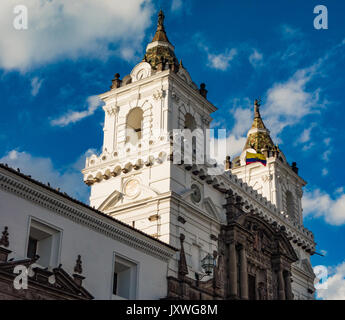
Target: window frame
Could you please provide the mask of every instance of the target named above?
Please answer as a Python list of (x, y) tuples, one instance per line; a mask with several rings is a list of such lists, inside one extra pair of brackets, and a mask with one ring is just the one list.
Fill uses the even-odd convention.
[[(110, 295), (110, 299), (113, 300), (138, 300), (139, 286), (140, 264), (140, 262), (132, 259), (117, 252), (113, 252), (112, 266), (111, 271), (111, 278)], [(135, 293), (130, 293), (130, 297), (129, 299), (116, 295), (113, 294), (113, 289), (115, 270), (115, 262), (116, 264), (118, 258), (120, 258), (120, 260), (124, 260), (129, 262), (130, 264), (134, 264), (136, 269), (135, 274), (136, 279), (136, 283), (134, 289)], [(117, 282), (118, 284), (118, 280), (117, 278)]]
[[(54, 257), (55, 262), (52, 262), (52, 255), (50, 258), (49, 267), (57, 267), (61, 262), (62, 238), (63, 240), (63, 229), (60, 228), (46, 221), (36, 217), (30, 215), (28, 219), (27, 232), (26, 236), (24, 256), (27, 257), (29, 242), (31, 228), (34, 227), (35, 229), (35, 223), (44, 227), (55, 230), (59, 235), (59, 237), (56, 243), (57, 249), (55, 252), (55, 259)], [(39, 259), (36, 263), (36, 264), (40, 264), (40, 263)], [(37, 247), (36, 249), (36, 255), (37, 253)]]

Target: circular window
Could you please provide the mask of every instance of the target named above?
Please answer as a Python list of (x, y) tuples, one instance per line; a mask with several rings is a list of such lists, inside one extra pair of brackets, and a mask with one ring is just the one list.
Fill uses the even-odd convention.
[(127, 197), (133, 198), (137, 196), (139, 194), (140, 190), (140, 185), (138, 180), (134, 179), (129, 181), (128, 181), (125, 186), (124, 191)]

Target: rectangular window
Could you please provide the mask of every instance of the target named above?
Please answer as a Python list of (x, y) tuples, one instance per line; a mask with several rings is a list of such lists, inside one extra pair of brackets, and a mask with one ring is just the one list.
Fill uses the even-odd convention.
[(115, 271), (114, 275), (113, 284), (113, 294), (116, 295), (117, 295), (117, 274)]
[(136, 299), (137, 275), (137, 265), (131, 261), (123, 258), (116, 255), (115, 257), (115, 261), (113, 279), (113, 299)]
[(35, 239), (31, 237), (29, 237), (29, 240), (27, 253), (27, 257), (32, 259), (35, 258), (36, 254), (37, 254), (37, 242), (39, 242)]
[(37, 263), (45, 267), (55, 267), (58, 265), (59, 251), (60, 247), (61, 231), (52, 227), (32, 219), (30, 222), (30, 227), (28, 243), (27, 252), (27, 258), (34, 258), (37, 254), (39, 257)]

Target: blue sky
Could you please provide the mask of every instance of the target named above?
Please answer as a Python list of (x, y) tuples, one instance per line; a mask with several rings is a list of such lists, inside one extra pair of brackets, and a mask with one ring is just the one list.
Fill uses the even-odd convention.
[[(312, 259), (313, 265), (323, 264), (329, 268), (329, 289), (318, 293), (320, 298), (345, 298), (345, 200), (343, 160), (345, 97), (344, 92), (345, 2), (336, 0), (320, 1), (257, 1), (253, 0), (233, 1), (153, 1), (85, 0), (73, 5), (67, 0), (40, 1), (36, 0), (19, 2), (28, 6), (28, 29), (19, 31), (13, 28), (13, 0), (2, 0), (0, 16), (0, 93), (1, 97), (0, 140), (0, 161), (18, 167), (43, 182), (49, 182), (77, 198), (87, 201), (88, 189), (82, 182), (80, 171), (84, 164), (86, 155), (101, 150), (103, 135), (102, 127), (104, 116), (100, 103), (95, 96), (108, 90), (113, 76), (118, 71), (123, 78), (142, 59), (146, 45), (151, 40), (155, 30), (157, 12), (161, 6), (167, 15), (165, 24), (169, 39), (174, 44), (176, 54), (190, 73), (195, 83), (205, 82), (208, 90), (208, 99), (220, 109), (213, 114), (213, 127), (228, 128), (232, 156), (243, 148), (244, 138), (252, 120), (252, 101), (259, 96), (262, 100), (262, 115), (274, 138), (290, 162), (297, 161), (301, 176), (309, 183), (304, 191), (305, 226), (314, 232), (318, 251), (324, 253), (325, 257), (314, 255)], [(328, 30), (316, 30), (313, 25), (315, 5), (326, 5), (328, 9)]]

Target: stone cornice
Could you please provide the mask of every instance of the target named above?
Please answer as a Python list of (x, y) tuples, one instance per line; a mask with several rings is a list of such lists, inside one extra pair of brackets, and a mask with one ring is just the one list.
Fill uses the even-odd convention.
[(168, 261), (174, 254), (177, 249), (149, 236), (142, 232), (131, 227), (84, 204), (65, 196), (61, 193), (47, 187), (27, 177), (22, 177), (22, 174), (15, 173), (13, 169), (8, 169), (1, 165), (0, 170), (0, 188), (6, 191), (46, 208), (59, 215), (69, 219), (75, 222), (86, 226), (111, 238), (122, 242), (130, 246), (143, 251), (164, 261)]
[(176, 74), (174, 73), (170, 73), (169, 76), (187, 91), (187, 96), (192, 95), (194, 99), (195, 99), (202, 105), (206, 106), (209, 110), (210, 113), (214, 112), (218, 109), (213, 104), (203, 97), (200, 94), (197, 90), (195, 90), (188, 85), (185, 81)]
[[(290, 236), (298, 241), (298, 239), (303, 239), (313, 250), (315, 245), (312, 234), (311, 232), (302, 226), (296, 225), (292, 225), (292, 222), (282, 217), (274, 205), (264, 197), (259, 194), (252, 188), (247, 184), (230, 173), (222, 175), (234, 188), (239, 194), (254, 203), (259, 211), (261, 211), (263, 218), (272, 218), (279, 224), (285, 226), (289, 235)], [(269, 216), (266, 215), (268, 210)]]
[[(223, 174), (215, 176), (212, 183), (216, 189), (215, 185), (219, 185), (218, 190), (223, 189), (225, 193), (229, 188), (243, 198), (245, 205), (252, 209), (255, 215), (257, 215), (263, 219), (270, 223), (276, 222), (280, 226), (285, 226), (288, 238), (293, 242), (296, 243), (304, 249), (311, 255), (315, 249), (315, 244), (312, 232), (305, 228), (301, 225), (294, 223), (279, 213), (275, 205), (273, 204), (247, 184), (233, 174), (229, 171), (225, 171)], [(194, 165), (197, 169), (197, 171), (206, 171), (208, 167), (201, 165)]]

